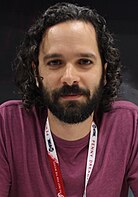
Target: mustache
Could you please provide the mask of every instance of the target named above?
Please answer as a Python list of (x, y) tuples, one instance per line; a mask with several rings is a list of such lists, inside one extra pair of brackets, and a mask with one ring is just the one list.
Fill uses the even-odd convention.
[(58, 89), (59, 90), (54, 90), (52, 96), (54, 97), (52, 98), (58, 99), (59, 97), (71, 95), (83, 95), (89, 98), (90, 94), (90, 91), (87, 89), (81, 88), (76, 84), (75, 84), (71, 86), (67, 85), (65, 85)]

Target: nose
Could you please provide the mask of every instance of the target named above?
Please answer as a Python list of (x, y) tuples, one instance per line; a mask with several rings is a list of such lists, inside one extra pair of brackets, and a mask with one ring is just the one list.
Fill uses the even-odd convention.
[(73, 64), (67, 64), (64, 69), (64, 70), (63, 74), (61, 78), (61, 82), (64, 84), (70, 85), (70, 86), (74, 84), (78, 84), (80, 80), (80, 78), (78, 74), (76, 69)]

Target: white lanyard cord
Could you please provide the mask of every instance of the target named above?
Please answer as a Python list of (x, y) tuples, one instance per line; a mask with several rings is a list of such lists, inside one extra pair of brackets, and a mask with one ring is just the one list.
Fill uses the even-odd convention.
[[(51, 167), (57, 192), (57, 196), (60, 196), (65, 197), (65, 194), (63, 182), (60, 170), (60, 168), (57, 154), (54, 142), (50, 129), (50, 127), (48, 119), (48, 117), (45, 126), (45, 138), (46, 148), (49, 156), (50, 162), (51, 164), (51, 159), (53, 163)], [(83, 197), (86, 197), (86, 190), (90, 176), (92, 172), (94, 166), (96, 155), (97, 140), (97, 136), (98, 130), (97, 132), (97, 127), (94, 122), (93, 122), (91, 126), (91, 129), (89, 141), (89, 145), (87, 159), (86, 169), (85, 180), (85, 184)]]
[(97, 127), (94, 122), (93, 122), (91, 126), (91, 130), (90, 134), (89, 145), (87, 159), (86, 169), (85, 180), (85, 184), (83, 197), (86, 197), (86, 190), (90, 176), (92, 172), (94, 165), (96, 157), (96, 153), (97, 141)]

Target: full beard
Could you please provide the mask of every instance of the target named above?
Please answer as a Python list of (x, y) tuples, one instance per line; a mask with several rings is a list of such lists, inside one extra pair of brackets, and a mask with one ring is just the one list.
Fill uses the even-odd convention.
[[(74, 124), (79, 123), (85, 121), (88, 117), (92, 115), (92, 114), (99, 104), (100, 101), (102, 96), (103, 88), (103, 80), (102, 78), (98, 87), (97, 86), (92, 96), (89, 89), (85, 89), (81, 88), (77, 85), (73, 85), (71, 86), (65, 85), (62, 87), (61, 88), (50, 91), (42, 86), (43, 97), (44, 99), (44, 103), (48, 108), (54, 116), (55, 116), (61, 121), (66, 122), (64, 123)], [(64, 102), (61, 98), (64, 96), (68, 96), (66, 95), (80, 95), (84, 97), (85, 97), (85, 101), (73, 100), (64, 100)]]

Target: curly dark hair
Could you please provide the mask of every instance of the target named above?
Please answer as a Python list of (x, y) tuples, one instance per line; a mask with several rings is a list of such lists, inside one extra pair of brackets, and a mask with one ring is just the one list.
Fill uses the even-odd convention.
[(120, 61), (120, 57), (119, 50), (115, 46), (113, 37), (109, 31), (107, 27), (105, 19), (97, 13), (96, 9), (91, 9), (86, 7), (82, 7), (69, 3), (57, 3), (46, 10), (44, 14), (38, 19), (25, 35), (25, 37), (22, 43), (19, 48), (16, 60), (15, 61), (15, 81), (18, 89), (23, 101), (23, 105), (28, 109), (35, 105), (39, 107), (44, 105), (43, 98), (41, 90), (36, 86), (36, 82), (34, 72), (32, 66), (32, 61), (36, 65), (37, 69), (39, 65), (38, 57), (39, 53), (39, 47), (41, 43), (44, 34), (48, 28), (62, 22), (77, 20), (90, 23), (94, 26), (96, 33), (98, 46), (103, 65), (107, 62), (107, 69), (106, 78), (107, 82), (104, 88), (102, 98), (100, 103), (100, 107), (103, 112), (109, 111), (111, 107), (112, 102), (117, 98), (119, 87), (121, 83), (121, 74), (122, 66)]

